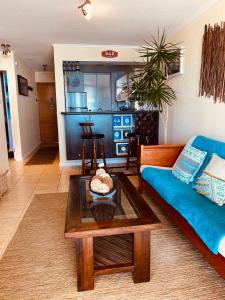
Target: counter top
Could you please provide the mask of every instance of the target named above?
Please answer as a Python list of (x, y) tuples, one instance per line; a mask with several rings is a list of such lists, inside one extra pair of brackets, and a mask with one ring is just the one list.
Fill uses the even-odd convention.
[(98, 114), (96, 115), (101, 114), (136, 114), (141, 112), (145, 112), (143, 110), (139, 110), (133, 111), (135, 110), (129, 111), (129, 110), (127, 111), (92, 111), (76, 112), (61, 112), (62, 115), (91, 115)]

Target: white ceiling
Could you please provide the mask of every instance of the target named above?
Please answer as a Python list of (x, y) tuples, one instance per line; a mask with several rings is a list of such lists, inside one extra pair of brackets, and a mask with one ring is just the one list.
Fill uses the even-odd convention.
[(47, 63), (52, 69), (53, 54), (51, 45), (54, 43), (100, 45), (108, 44), (115, 45), (142, 45), (144, 40), (149, 39), (151, 34), (156, 34), (158, 27), (162, 29), (166, 27), (168, 33), (174, 32), (183, 24), (189, 21), (212, 4), (216, 0), (92, 0), (93, 10), (93, 18), (87, 21), (76, 7), (85, 2), (81, 0), (7, 0), (0, 0), (0, 43), (6, 42), (11, 44), (16, 54), (35, 70), (42, 70), (42, 64)]

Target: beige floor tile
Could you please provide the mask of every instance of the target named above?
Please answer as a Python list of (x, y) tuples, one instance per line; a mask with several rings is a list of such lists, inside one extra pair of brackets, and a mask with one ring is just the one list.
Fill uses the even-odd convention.
[(35, 194), (42, 194), (51, 193), (55, 193), (57, 192), (57, 188), (58, 186), (53, 187), (49, 186), (51, 187), (40, 188), (35, 190), (34, 193)]
[(57, 191), (58, 192), (68, 192), (69, 186), (69, 182), (68, 184), (64, 184), (63, 186), (63, 184), (58, 186)]
[(9, 233), (14, 231), (19, 219), (20, 218), (11, 217), (10, 218), (6, 218), (1, 220), (0, 235), (1, 236), (7, 236)]
[(13, 218), (19, 218), (24, 209), (24, 205), (15, 205), (17, 206), (12, 207), (14, 206), (6, 206), (1, 209), (0, 210), (0, 223), (3, 220)]
[(80, 174), (81, 170), (81, 167), (73, 167), (73, 168), (71, 167), (69, 168), (63, 168), (62, 173), (63, 174), (69, 174), (73, 175)]
[(21, 196), (17, 197), (13, 197), (10, 196), (0, 199), (0, 210), (4, 209), (6, 207), (11, 207), (22, 206), (26, 205), (26, 204), (29, 199), (29, 197), (26, 198), (22, 196), (21, 198)]
[(62, 184), (67, 184), (69, 182), (70, 178), (70, 174), (62, 174), (59, 181), (59, 185)]

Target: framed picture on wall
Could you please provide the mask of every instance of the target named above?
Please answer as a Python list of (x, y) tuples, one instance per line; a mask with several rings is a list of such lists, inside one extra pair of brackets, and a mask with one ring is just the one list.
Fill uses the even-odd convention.
[(114, 140), (122, 140), (122, 129), (114, 129), (113, 133), (114, 137)]
[(18, 89), (19, 95), (28, 96), (28, 83), (27, 79), (19, 75), (17, 75), (18, 85)]
[(184, 54), (184, 50), (183, 46), (181, 46), (179, 52), (180, 50), (180, 55), (176, 62), (175, 62), (168, 67), (166, 68), (166, 72), (169, 78), (175, 76), (179, 75), (184, 74), (184, 67), (183, 63), (184, 57), (183, 58)]
[(128, 143), (116, 143), (116, 155), (119, 156), (127, 155), (128, 153)]

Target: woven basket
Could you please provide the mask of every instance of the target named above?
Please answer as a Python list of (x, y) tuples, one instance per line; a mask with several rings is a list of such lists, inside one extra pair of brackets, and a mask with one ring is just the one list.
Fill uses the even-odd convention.
[(7, 172), (6, 172), (2, 174), (0, 174), (0, 197), (4, 196), (2, 195), (6, 193), (8, 188), (7, 181)]

